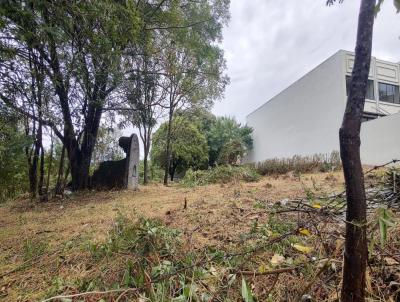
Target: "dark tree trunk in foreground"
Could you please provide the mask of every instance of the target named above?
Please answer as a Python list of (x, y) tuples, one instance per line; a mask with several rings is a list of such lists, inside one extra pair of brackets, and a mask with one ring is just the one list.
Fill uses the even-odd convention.
[(364, 107), (371, 56), (373, 26), (374, 22), (375, 0), (362, 0), (359, 15), (354, 67), (352, 73), (351, 82), (346, 109), (340, 131), (340, 150), (346, 186), (347, 206), (346, 218), (347, 222), (346, 227), (346, 236), (344, 257), (343, 280), (341, 298), (342, 302), (346, 302), (365, 301), (365, 274), (367, 259), (366, 216), (366, 200), (364, 184), (364, 178), (360, 156), (360, 136), (361, 120)]

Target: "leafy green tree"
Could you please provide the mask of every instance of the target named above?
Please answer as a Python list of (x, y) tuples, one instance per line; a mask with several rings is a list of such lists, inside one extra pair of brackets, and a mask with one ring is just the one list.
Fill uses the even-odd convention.
[(217, 117), (215, 121), (212, 123), (207, 135), (207, 139), (209, 147), (209, 162), (210, 166), (214, 166), (216, 164), (235, 164), (239, 156), (242, 157), (253, 147), (253, 141), (251, 136), (252, 128), (247, 126), (242, 126), (232, 118), (228, 117)]
[[(207, 167), (208, 157), (208, 150), (207, 141), (205, 135), (200, 132), (196, 124), (182, 117), (176, 117), (173, 122), (171, 129), (171, 140), (170, 161), (168, 165), (170, 179), (173, 180), (176, 172), (180, 173), (185, 171), (190, 168), (196, 169), (205, 168)], [(160, 167), (165, 168), (165, 156), (168, 131), (168, 123), (164, 122), (155, 133), (153, 137), (151, 156), (152, 161), (158, 164)]]
[[(167, 80), (165, 86), (168, 92), (168, 99), (167, 103), (168, 113), (167, 139), (166, 143), (164, 184), (168, 184), (168, 176), (171, 151), (171, 131), (176, 109), (189, 108), (193, 106), (204, 107), (212, 105), (215, 99), (221, 97), (229, 78), (223, 74), (226, 66), (222, 50), (219, 43), (222, 38), (222, 27), (229, 18), (229, 0), (220, 0), (214, 1), (202, 0), (200, 1), (188, 1), (183, 5), (177, 1), (171, 1), (168, 5), (168, 17), (171, 26), (179, 28), (175, 31), (165, 32), (161, 37), (160, 42), (162, 46), (160, 55), (163, 65), (163, 71)], [(188, 24), (182, 26), (182, 22)]]
[[(10, 107), (47, 127), (51, 127), (56, 136), (62, 141), (66, 149), (72, 177), (72, 189), (77, 190), (87, 188), (89, 169), (100, 123), (106, 104), (110, 104), (112, 94), (123, 78), (123, 53), (130, 45), (135, 43), (139, 29), (143, 27), (138, 9), (131, 1), (104, 0), (94, 1), (54, 1), (42, 0), (6, 1), (0, 6), (1, 23), (0, 54), (1, 58), (0, 99)], [(39, 114), (34, 113), (21, 100), (21, 95), (25, 94), (27, 84), (20, 70), (30, 70), (30, 63), (44, 71), (43, 85), (52, 90), (48, 93), (50, 110), (45, 110), (40, 104)]]
[(138, 129), (139, 136), (143, 144), (143, 184), (147, 184), (149, 176), (149, 165), (148, 161), (150, 150), (153, 131), (160, 117), (164, 114), (162, 106), (166, 96), (166, 89), (162, 88), (165, 78), (159, 73), (160, 65), (157, 58), (158, 53), (157, 48), (151, 43), (155, 42), (151, 39), (156, 39), (156, 35), (145, 31), (142, 35), (138, 48), (142, 54), (134, 58), (134, 64), (137, 68), (130, 72), (124, 86), (126, 98), (125, 106), (127, 106), (129, 110), (120, 110), (121, 113), (124, 118), (120, 124), (122, 126), (132, 125)]

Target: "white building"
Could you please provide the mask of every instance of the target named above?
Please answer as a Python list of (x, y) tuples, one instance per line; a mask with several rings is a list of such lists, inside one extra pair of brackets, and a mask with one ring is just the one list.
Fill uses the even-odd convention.
[[(319, 153), (328, 154), (339, 149), (339, 131), (347, 99), (346, 82), (349, 80), (354, 62), (354, 53), (340, 50), (304, 76), (247, 116), (247, 124), (253, 128), (254, 147), (246, 159), (250, 162), (258, 162), (272, 158), (278, 158), (291, 157), (295, 155), (311, 155)], [(361, 153), (363, 164), (380, 164), (395, 159), (400, 159), (400, 98), (399, 94), (400, 78), (400, 64), (383, 61), (373, 57), (371, 61), (367, 96), (361, 133), (362, 137)]]

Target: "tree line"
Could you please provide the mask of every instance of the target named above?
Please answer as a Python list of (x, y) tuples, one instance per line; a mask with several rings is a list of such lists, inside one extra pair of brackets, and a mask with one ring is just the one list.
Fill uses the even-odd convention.
[[(7, 134), (17, 133), (26, 139), (21, 142), (28, 169), (29, 190), (32, 196), (47, 196), (46, 166), (58, 165), (58, 177), (61, 183), (67, 174), (70, 178), (72, 191), (82, 190), (88, 187), (91, 164), (100, 129), (132, 126), (138, 129), (144, 146), (145, 182), (148, 174), (147, 162), (150, 150), (152, 134), (161, 119), (166, 119), (166, 140), (163, 165), (166, 180), (170, 170), (172, 130), (177, 111), (199, 108), (208, 108), (223, 95), (224, 89), (229, 80), (225, 74), (225, 61), (220, 44), (223, 26), (229, 19), (229, 0), (172, 0), (122, 1), (118, 0), (74, 1), (25, 0), (21, 1), (3, 1), (0, 7), (0, 107), (1, 125), (8, 128)], [(61, 142), (58, 162), (47, 162), (44, 141), (50, 139), (50, 153), (54, 152), (54, 141)], [(10, 157), (9, 141), (5, 135), (1, 141), (2, 163)]]
[(208, 111), (203, 109), (193, 111), (189, 110), (177, 112), (172, 124), (170, 134), (171, 146), (168, 165), (165, 165), (166, 150), (169, 124), (166, 122), (161, 125), (155, 133), (152, 142), (151, 157), (153, 164), (157, 165), (165, 170), (168, 168), (168, 173), (170, 180), (174, 180), (174, 176), (178, 173), (181, 176), (185, 174), (188, 169), (198, 170), (202, 170), (219, 165), (236, 165), (241, 163), (243, 158), (252, 147), (253, 141), (251, 135), (253, 129), (247, 126), (243, 126), (233, 118), (227, 117), (217, 117)]

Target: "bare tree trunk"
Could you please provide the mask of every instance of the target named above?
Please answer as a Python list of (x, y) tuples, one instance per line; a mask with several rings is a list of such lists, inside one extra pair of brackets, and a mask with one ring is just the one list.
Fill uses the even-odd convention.
[[(43, 187), (44, 185), (44, 174), (45, 176), (44, 161), (45, 161), (44, 156), (43, 139), (43, 127), (41, 122), (39, 120), (38, 131), (38, 142), (40, 150), (40, 165), (39, 172), (38, 191), (40, 199), (44, 195), (44, 191)], [(39, 111), (39, 116), (41, 116), (41, 114)], [(38, 110), (41, 110), (41, 106), (39, 107), (40, 109)]]
[(68, 177), (70, 173), (70, 165), (68, 165), (64, 177), (62, 181), (62, 185), (61, 190), (63, 196), (64, 190), (65, 188), (67, 183)]
[(174, 181), (175, 171), (176, 173), (177, 164), (173, 163), (174, 164), (170, 165), (170, 171), (169, 169), (170, 179), (172, 181)]
[(60, 158), (60, 162), (58, 172), (57, 180), (55, 188), (55, 195), (62, 195), (62, 188), (64, 169), (65, 151), (65, 147), (63, 144)]
[(45, 159), (44, 158), (44, 150), (43, 146), (41, 146), (40, 151), (40, 165), (39, 180), (38, 185), (39, 197), (40, 195), (41, 199), (45, 192), (44, 191), (44, 178), (45, 174), (44, 163)]
[(355, 51), (355, 59), (346, 109), (339, 134), (340, 138), (340, 150), (346, 186), (347, 207), (346, 218), (346, 236), (344, 257), (343, 278), (341, 297), (341, 302), (355, 302), (365, 301), (365, 273), (367, 261), (366, 214), (366, 200), (364, 184), (364, 179), (360, 154), (360, 137), (361, 119), (363, 114), (371, 56), (373, 26), (374, 22), (375, 0), (362, 0), (359, 14), (357, 40)]
[(174, 104), (170, 103), (169, 116), (168, 124), (167, 137), (166, 145), (165, 160), (164, 180), (164, 185), (168, 185), (168, 179), (170, 164), (171, 143), (171, 133), (173, 114), (173, 105)]
[(144, 147), (144, 152), (143, 169), (144, 169), (143, 182), (144, 185), (148, 184), (148, 155), (149, 151), (147, 146)]
[(54, 145), (53, 140), (53, 134), (51, 131), (51, 142), (50, 153), (49, 164), (47, 173), (46, 190), (45, 195), (46, 193), (46, 199), (48, 199), (49, 192), (50, 180), (51, 172), (52, 170), (53, 154)]
[[(32, 199), (35, 199), (37, 195), (37, 186), (38, 188), (37, 182), (38, 184), (37, 177), (37, 169), (39, 157), (40, 150), (40, 146), (38, 142), (37, 133), (35, 136), (35, 140), (32, 152), (29, 152), (27, 148), (26, 153), (29, 166), (29, 176), (30, 190), (30, 194)], [(35, 127), (33, 127), (33, 131), (35, 131)]]
[(143, 125), (138, 125), (140, 137), (142, 141), (143, 145), (144, 152), (143, 165), (143, 183), (144, 185), (148, 184), (148, 157), (150, 148), (151, 132), (151, 127), (143, 123)]

